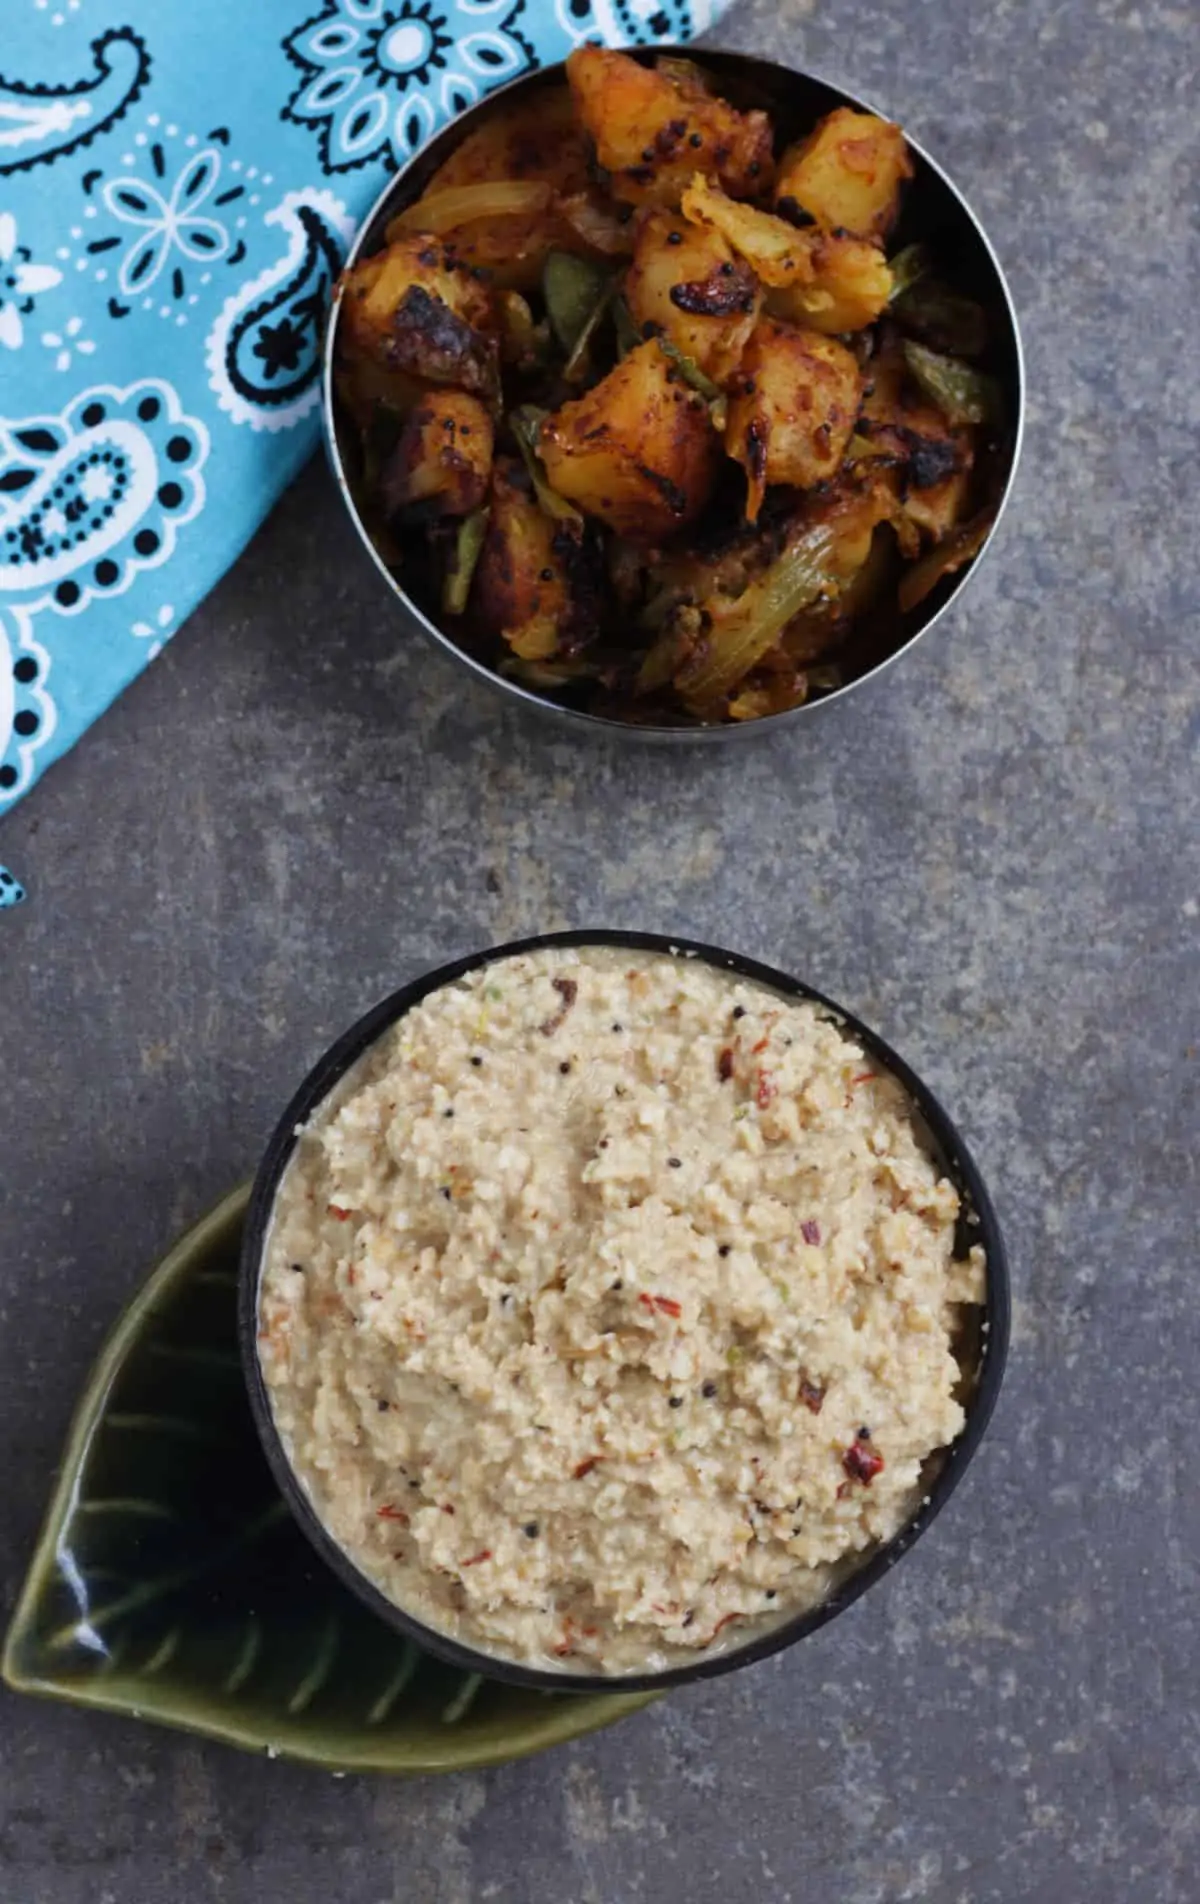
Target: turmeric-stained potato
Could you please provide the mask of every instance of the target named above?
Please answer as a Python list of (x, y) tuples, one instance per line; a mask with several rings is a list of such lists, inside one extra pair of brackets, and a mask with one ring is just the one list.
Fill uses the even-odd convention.
[(572, 610), (566, 552), (557, 546), (563, 540), (561, 530), (540, 508), (524, 465), (511, 457), (499, 457), (494, 464), (487, 531), (473, 580), (471, 602), (480, 626), (504, 640), (514, 653), (527, 660), (543, 660), (555, 653), (567, 628)]
[(826, 116), (806, 139), (788, 148), (781, 161), (776, 183), (776, 204), (793, 215), (806, 214), (827, 230), (874, 240), (883, 240), (895, 219), (903, 182), (912, 175), (913, 167), (901, 128), (876, 116), (841, 107)]
[(381, 475), (381, 493), (386, 515), (418, 520), (465, 515), (482, 503), (487, 493), (492, 466), (493, 428), (490, 415), (478, 398), (457, 390), (430, 391), (410, 413)]
[(942, 540), (969, 516), (971, 497), (971, 473), (968, 461), (940, 482), (921, 488), (909, 482), (901, 505), (906, 518), (927, 538), (936, 542)]
[(693, 225), (678, 212), (656, 211), (646, 217), (639, 230), (633, 261), (624, 281), (624, 297), (639, 330), (651, 323), (715, 383), (723, 384), (736, 368), (762, 299), (753, 273), (715, 228)]
[[(597, 196), (589, 174), (587, 139), (575, 116), (567, 86), (544, 89), (521, 105), (500, 106), (443, 162), (419, 198), (388, 225), (388, 240), (407, 231), (427, 231), (446, 239), (461, 262), (486, 269), (497, 286), (528, 290), (537, 284), (547, 251), (578, 242), (577, 222), (560, 210), (560, 199), (570, 196), (585, 221)], [(595, 223), (610, 238), (610, 226)]]
[(809, 269), (808, 276), (770, 294), (767, 307), (776, 314), (830, 335), (854, 332), (872, 323), (886, 309), (892, 290), (892, 275), (881, 250), (871, 242), (853, 237), (843, 237), (815, 228), (796, 235), (804, 240)]
[(450, 384), (478, 394), (493, 395), (498, 388), (498, 347), (494, 298), (490, 289), (437, 240), (419, 235), (402, 236), (343, 276), (338, 309), (339, 341), (343, 353), (367, 355), (385, 366), (437, 384)]
[(682, 211), (689, 220), (720, 233), (765, 285), (782, 287), (811, 280), (811, 234), (799, 230), (779, 216), (736, 201), (701, 173), (694, 173), (682, 194)]
[(861, 376), (856, 358), (842, 343), (818, 333), (801, 330), (764, 318), (756, 325), (742, 358), (740, 376), (730, 388), (725, 436), (726, 451), (745, 468), (748, 481), (747, 517), (756, 520), (767, 484), (782, 484), (806, 489), (831, 478), (840, 468), (853, 429), (861, 394)]
[(542, 423), (538, 446), (551, 484), (559, 493), (621, 534), (642, 542), (664, 536), (693, 518), (705, 504), (715, 479), (720, 448), (704, 400), (691, 388), (654, 339), (633, 349), (604, 379), (578, 399), (568, 402)]
[(759, 194), (769, 186), (773, 165), (771, 124), (762, 111), (739, 112), (676, 65), (666, 69), (643, 66), (625, 54), (590, 45), (578, 48), (568, 57), (567, 72), (578, 115), (594, 143), (597, 161), (609, 175), (614, 196), (632, 203), (674, 204), (696, 170), (712, 175), (734, 196)]
[(482, 124), (466, 136), (427, 182), (426, 195), (454, 188), (501, 180), (545, 180), (564, 193), (585, 189), (589, 181), (587, 140), (575, 114), (571, 93), (565, 85), (540, 88), (533, 97), (511, 105), (500, 101)]
[(879, 247), (863, 239), (833, 234), (814, 224), (797, 229), (787, 219), (735, 201), (698, 175), (683, 193), (682, 208), (688, 218), (719, 231), (766, 285), (772, 288), (766, 302), (771, 312), (828, 334), (850, 332), (867, 326), (886, 308), (892, 289), (892, 275)]
[(970, 430), (952, 427), (941, 411), (924, 396), (908, 374), (900, 341), (893, 333), (866, 368), (866, 390), (856, 431), (877, 455), (898, 471), (906, 521), (935, 539), (954, 527), (966, 513), (974, 443)]

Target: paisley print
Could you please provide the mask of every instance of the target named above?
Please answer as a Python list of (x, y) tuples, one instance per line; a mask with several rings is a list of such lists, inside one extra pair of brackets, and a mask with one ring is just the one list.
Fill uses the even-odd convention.
[(129, 26), (122, 26), (105, 32), (90, 45), (95, 74), (70, 86), (23, 82), (0, 75), (0, 175), (24, 171), (87, 146), (122, 118), (144, 89), (150, 72), (150, 60), (144, 39)]
[[(32, 617), (28, 610), (18, 608), (0, 609), (0, 806), (18, 796), (33, 777), (35, 753), (54, 735), (57, 711), (45, 685), (51, 661), (44, 647), (34, 638)], [(4, 903), (15, 903), (10, 896)]]
[(51, 607), (61, 613), (78, 613), (93, 597), (122, 593), (140, 569), (157, 566), (171, 555), (178, 527), (192, 518), (204, 504), (204, 486), (199, 472), (209, 449), (206, 426), (184, 416), (174, 391), (165, 381), (145, 380), (123, 391), (105, 385), (86, 390), (59, 417), (33, 418), (0, 427), (0, 604), (19, 601), (29, 608)]
[(275, 431), (290, 427), (312, 411), (318, 403), (319, 344), (323, 314), (353, 228), (340, 201), (327, 192), (317, 189), (288, 195), (264, 220), (268, 226), (281, 228), (288, 242), (284, 256), (228, 299), (210, 333), (206, 353), (210, 384), (222, 409), (237, 423), (249, 423), (253, 429)]

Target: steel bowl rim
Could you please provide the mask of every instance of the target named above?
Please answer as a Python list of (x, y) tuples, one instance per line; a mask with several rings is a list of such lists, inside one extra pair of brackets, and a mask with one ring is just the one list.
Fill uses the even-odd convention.
[[(356, 507), (342, 459), (335, 422), (334, 361), (338, 314), (336, 299), (325, 328), (321, 385), (322, 427), (326, 452), (344, 507), (371, 562), (393, 596), (422, 633), (487, 686), (531, 710), (595, 734), (616, 733), (637, 740), (670, 744), (713, 743), (774, 733), (799, 718), (843, 700), (856, 689), (878, 679), (930, 632), (959, 598), (991, 549), (1014, 490), (1024, 439), (1026, 403), (1025, 360), (1017, 312), (1008, 281), (986, 229), (960, 189), (939, 162), (905, 130), (909, 149), (944, 186), (976, 235), (994, 275), (1011, 334), (1015, 412), (1011, 456), (995, 516), (983, 545), (965, 569), (959, 571), (941, 605), (898, 647), (852, 681), (801, 706), (749, 721), (693, 726), (642, 725), (567, 707), (501, 674), (463, 649), (412, 599), (380, 556)], [(563, 75), (566, 62), (556, 62), (521, 74), (487, 94), (437, 132), (387, 180), (364, 217), (347, 254), (344, 269), (352, 268), (389, 202), (435, 144), (453, 131), (460, 132), (502, 97)], [(624, 49), (635, 55), (702, 56), (709, 54), (750, 71), (759, 67), (826, 88), (842, 104), (888, 117), (880, 108), (818, 72), (731, 49), (674, 45)]]
[[(932, 1090), (882, 1037), (850, 1011), (806, 982), (747, 956), (682, 936), (601, 927), (537, 934), (461, 956), (422, 974), (376, 1003), (326, 1048), (292, 1096), (263, 1153), (246, 1212), (239, 1267), (238, 1331), (242, 1365), (252, 1414), (267, 1463), (293, 1516), (319, 1555), (350, 1590), (384, 1621), (427, 1651), (459, 1669), (519, 1687), (577, 1693), (662, 1691), (762, 1661), (805, 1639), (850, 1607), (910, 1550), (948, 1501), (979, 1448), (999, 1395), (1009, 1344), (1011, 1301), (1007, 1253), (997, 1216), (985, 1183), (958, 1129)], [(429, 994), (501, 959), (545, 948), (608, 946), (696, 959), (791, 997), (820, 1004), (845, 1025), (905, 1088), (930, 1134), (941, 1162), (962, 1196), (965, 1216), (987, 1257), (986, 1291), (978, 1373), (961, 1434), (942, 1454), (942, 1462), (912, 1517), (891, 1541), (872, 1551), (820, 1604), (780, 1622), (738, 1647), (659, 1672), (617, 1674), (553, 1672), (485, 1652), (442, 1634), (392, 1601), (360, 1570), (324, 1526), (282, 1445), (258, 1355), (259, 1294), (267, 1235), (277, 1190), (302, 1125), (353, 1065), (390, 1027)]]

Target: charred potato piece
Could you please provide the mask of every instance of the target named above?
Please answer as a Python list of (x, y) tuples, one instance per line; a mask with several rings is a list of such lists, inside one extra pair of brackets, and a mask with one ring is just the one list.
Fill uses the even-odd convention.
[(565, 85), (541, 88), (532, 99), (520, 104), (499, 105), (480, 126), (467, 136), (427, 182), (426, 194), (499, 180), (544, 180), (563, 193), (585, 190), (589, 184), (588, 148), (585, 134), (576, 117), (571, 93)]
[(937, 542), (948, 536), (968, 515), (971, 497), (971, 475), (969, 462), (938, 483), (921, 489), (911, 483), (907, 486), (902, 505), (905, 516), (930, 540)]
[(493, 429), (490, 415), (478, 398), (457, 390), (432, 391), (411, 411), (382, 473), (381, 493), (386, 515), (414, 521), (466, 515), (482, 503), (488, 491), (492, 463)]
[(490, 514), (485, 539), (473, 578), (472, 603), (479, 625), (504, 641), (514, 653), (526, 660), (544, 660), (561, 649), (573, 619), (569, 576), (569, 537), (540, 509), (523, 463), (507, 456), (497, 458), (492, 475)]
[(590, 45), (577, 48), (567, 59), (567, 74), (579, 118), (594, 143), (598, 163), (608, 173), (612, 194), (629, 203), (675, 205), (694, 171), (710, 173), (735, 197), (761, 193), (769, 186), (773, 163), (770, 119), (762, 111), (739, 112), (675, 65), (668, 69), (643, 66), (625, 54)]
[(797, 228), (781, 217), (737, 202), (698, 175), (683, 194), (682, 209), (688, 218), (717, 229), (770, 289), (767, 308), (793, 322), (830, 334), (851, 332), (872, 323), (886, 307), (892, 290), (892, 276), (880, 249), (864, 240), (829, 233), (814, 225)]
[(811, 238), (783, 218), (749, 205), (739, 203), (702, 174), (694, 173), (682, 195), (682, 211), (689, 220), (717, 231), (747, 263), (764, 285), (782, 287), (811, 280)]
[(494, 295), (472, 270), (460, 264), (452, 251), (438, 241), (418, 234), (400, 237), (344, 275), (340, 286), (339, 339), (344, 353), (365, 355), (387, 368), (437, 384), (449, 384), (477, 394), (494, 395), (498, 389), (498, 349)]
[[(431, 178), (421, 197), (388, 226), (388, 239), (406, 230), (427, 229), (451, 240), (457, 257), (464, 263), (486, 269), (497, 286), (525, 290), (535, 287), (548, 251), (582, 242), (606, 255), (613, 249), (629, 251), (631, 235), (618, 244), (619, 222), (605, 210), (590, 176), (588, 141), (575, 116), (569, 88), (562, 86), (541, 90), (531, 103), (500, 108), (459, 146)], [(526, 201), (511, 210), (505, 206), (505, 195)]]
[(794, 322), (830, 335), (852, 333), (874, 322), (887, 307), (892, 285), (890, 270), (880, 249), (864, 240), (816, 231), (807, 234), (810, 278), (770, 294), (768, 308)]
[(914, 170), (901, 128), (872, 114), (839, 108), (827, 115), (807, 138), (788, 148), (781, 161), (776, 184), (776, 205), (787, 215), (806, 215), (826, 230), (881, 242), (890, 230), (898, 209), (902, 184)]
[(691, 389), (655, 339), (633, 349), (601, 382), (545, 419), (538, 444), (550, 483), (563, 496), (631, 540), (643, 542), (664, 536), (691, 520), (703, 506), (714, 482), (720, 448), (704, 400)]
[(755, 521), (768, 483), (808, 488), (833, 477), (840, 468), (853, 429), (861, 395), (861, 376), (855, 356), (837, 340), (764, 318), (756, 326), (742, 358), (741, 374), (730, 391), (725, 439), (727, 453), (744, 466), (748, 478), (747, 519)]
[(723, 385), (735, 370), (755, 321), (762, 295), (753, 273), (715, 228), (693, 225), (679, 213), (655, 211), (645, 218), (639, 230), (633, 261), (623, 283), (625, 301), (640, 331), (650, 325), (663, 334), (712, 381)]
[(867, 368), (868, 384), (856, 430), (882, 460), (887, 461), (898, 474), (898, 492), (903, 499), (904, 527), (909, 525), (937, 539), (963, 519), (968, 507), (974, 441), (970, 430), (953, 428), (938, 407), (925, 398), (908, 375), (899, 338), (891, 336)]

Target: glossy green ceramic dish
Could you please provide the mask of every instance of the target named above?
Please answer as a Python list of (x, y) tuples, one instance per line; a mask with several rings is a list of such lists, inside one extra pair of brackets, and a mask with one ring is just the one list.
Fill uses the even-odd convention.
[(5, 1644), (1, 1672), (12, 1688), (181, 1727), (246, 1749), (308, 1761), (333, 1770), (423, 1774), (492, 1765), (528, 1755), (617, 1721), (656, 1695), (547, 1693), (498, 1684), (440, 1663), (382, 1623), (323, 1566), (287, 1511), (260, 1450), (244, 1389), (236, 1336), (237, 1262), (248, 1189), (231, 1195), (173, 1248), (126, 1311), (98, 1359), (77, 1411), (49, 1510)]

